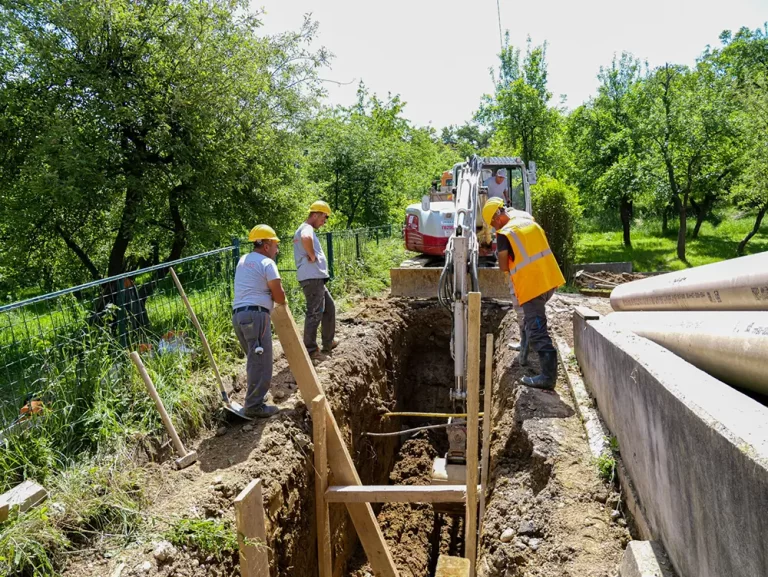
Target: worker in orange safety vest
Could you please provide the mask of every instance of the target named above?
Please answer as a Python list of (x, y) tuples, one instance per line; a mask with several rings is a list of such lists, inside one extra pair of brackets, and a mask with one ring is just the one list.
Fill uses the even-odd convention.
[(514, 295), (523, 312), (524, 333), (521, 337), (521, 356), (526, 355), (528, 346), (532, 347), (539, 355), (541, 374), (533, 377), (522, 377), (523, 384), (530, 387), (549, 390), (554, 389), (557, 375), (557, 353), (548, 331), (545, 304), (552, 296), (556, 288), (565, 284), (565, 280), (550, 248), (544, 231), (527, 212), (504, 208), (503, 199), (491, 198), (485, 204), (482, 211), (484, 221), (497, 230), (497, 246), (499, 269), (508, 273)]

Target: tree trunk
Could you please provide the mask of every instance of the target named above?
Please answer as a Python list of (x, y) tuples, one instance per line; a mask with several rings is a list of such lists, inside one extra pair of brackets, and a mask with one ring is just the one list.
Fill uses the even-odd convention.
[(139, 188), (131, 184), (129, 184), (127, 189), (119, 228), (110, 253), (107, 275), (111, 277), (119, 274), (123, 272), (125, 255), (134, 233), (134, 227), (138, 219), (138, 215), (143, 194)]
[(677, 255), (680, 260), (687, 263), (686, 256), (686, 245), (687, 223), (687, 193), (682, 200), (677, 196), (675, 202), (677, 206), (679, 218), (679, 223), (677, 247)]
[(633, 207), (633, 202), (625, 195), (623, 195), (620, 202), (620, 214), (623, 230), (623, 241), (625, 246), (631, 248), (630, 229)]
[(80, 246), (66, 233), (64, 231), (58, 223), (54, 225), (54, 229), (64, 241), (68, 248), (70, 248), (80, 260), (89, 272), (94, 280), (99, 280), (102, 278), (97, 268), (90, 258)]
[(692, 234), (692, 238), (697, 238), (702, 224), (710, 212), (715, 199), (707, 194), (701, 204), (696, 203), (692, 197), (691, 204), (696, 213), (696, 223)]
[(759, 231), (763, 218), (768, 210), (768, 202), (759, 209), (753, 228), (747, 235), (739, 244), (737, 248), (737, 255), (742, 256), (747, 243)]
[(665, 235), (668, 233), (668, 219), (669, 205), (665, 205), (663, 208), (662, 213), (662, 234)]

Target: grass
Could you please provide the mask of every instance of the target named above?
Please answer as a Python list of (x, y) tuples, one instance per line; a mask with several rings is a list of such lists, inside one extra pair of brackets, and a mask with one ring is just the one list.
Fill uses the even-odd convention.
[[(699, 266), (735, 257), (737, 245), (753, 227), (755, 215), (727, 211), (719, 224), (704, 222), (697, 239), (688, 238), (686, 244), (687, 263), (678, 259), (676, 254), (677, 240), (676, 220), (670, 220), (670, 230), (667, 236), (661, 233), (661, 222), (657, 220), (643, 221), (636, 219), (631, 230), (632, 249), (624, 246), (621, 228), (600, 232), (584, 232), (578, 236), (576, 261), (580, 263), (632, 261), (634, 270), (647, 272), (684, 269), (690, 266)], [(768, 250), (768, 224), (766, 222), (746, 246), (745, 254), (752, 254)], [(694, 223), (689, 220), (691, 231)]]
[(182, 518), (176, 521), (165, 534), (165, 538), (175, 546), (193, 548), (208, 556), (212, 556), (218, 561), (222, 561), (228, 557), (232, 557), (238, 550), (238, 543), (236, 535), (229, 523), (220, 520), (208, 519), (203, 520)]

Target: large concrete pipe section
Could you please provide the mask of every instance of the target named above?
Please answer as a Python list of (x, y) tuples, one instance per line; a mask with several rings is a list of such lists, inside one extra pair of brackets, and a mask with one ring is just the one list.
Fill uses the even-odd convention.
[(768, 252), (756, 254), (648, 278), (620, 285), (613, 290), (610, 298), (613, 309), (617, 311), (647, 310), (768, 310)]
[(603, 317), (603, 321), (619, 329), (629, 331), (646, 338), (664, 347), (704, 371), (726, 383), (768, 395), (768, 312), (730, 312), (710, 311), (688, 312), (616, 312)]

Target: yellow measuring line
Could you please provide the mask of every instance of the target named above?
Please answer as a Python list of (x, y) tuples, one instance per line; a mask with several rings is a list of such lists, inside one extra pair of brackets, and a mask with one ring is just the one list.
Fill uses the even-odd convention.
[[(468, 413), (436, 413), (414, 412), (390, 412), (383, 415), (384, 418), (393, 417), (415, 417), (438, 418), (466, 418)], [(484, 413), (477, 414), (482, 417)]]

